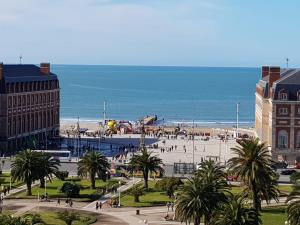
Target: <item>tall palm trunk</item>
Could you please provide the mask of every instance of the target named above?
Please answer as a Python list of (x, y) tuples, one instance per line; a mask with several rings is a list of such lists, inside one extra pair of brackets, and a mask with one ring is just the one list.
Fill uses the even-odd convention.
[(96, 184), (95, 177), (95, 173), (91, 172), (93, 173), (90, 173), (90, 179), (91, 185), (91, 189), (96, 189), (96, 187), (95, 182)]
[[(252, 193), (253, 203), (253, 207), (256, 211), (257, 213), (257, 217), (258, 217), (259, 211), (261, 207), (260, 205), (260, 201), (258, 197), (257, 187), (255, 182), (253, 179), (251, 183), (252, 189)], [(257, 225), (258, 223), (258, 218), (257, 219)]]
[(148, 169), (146, 169), (146, 171), (145, 169), (143, 173), (144, 181), (144, 186), (147, 190), (148, 188), (148, 172), (149, 174)]
[[(211, 219), (211, 215), (206, 215), (204, 218), (204, 224), (207, 225), (208, 225)], [(200, 221), (199, 219), (199, 223), (200, 225)]]
[(45, 188), (45, 179), (46, 178), (42, 177), (40, 179), (40, 188)]
[(31, 178), (28, 178), (26, 182), (27, 190), (27, 196), (31, 196), (32, 194), (31, 185), (32, 183)]
[[(197, 216), (194, 220), (194, 225), (200, 225), (200, 218), (198, 217)], [(205, 222), (205, 224), (206, 224), (206, 223)]]

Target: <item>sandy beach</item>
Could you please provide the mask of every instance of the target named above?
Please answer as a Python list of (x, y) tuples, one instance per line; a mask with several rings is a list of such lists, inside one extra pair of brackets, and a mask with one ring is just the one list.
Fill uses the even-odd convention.
[[(157, 145), (157, 148), (151, 148), (151, 150), (161, 158), (165, 164), (171, 164), (178, 162), (193, 163), (191, 162), (199, 163), (204, 160), (211, 159), (219, 161), (223, 163), (233, 156), (229, 149), (237, 145), (234, 135), (235, 129), (227, 127), (226, 129), (222, 128), (200, 127), (193, 128), (189, 127), (183, 127), (180, 129), (185, 130), (189, 133), (193, 131), (196, 133), (194, 141), (191, 140), (189, 135), (178, 135), (176, 139), (174, 135), (164, 135), (156, 139), (150, 146)], [(125, 145), (131, 144), (131, 139), (139, 140), (141, 134), (114, 134), (111, 138), (111, 140), (117, 140)], [(80, 128), (85, 128), (91, 131), (95, 131), (99, 130), (99, 124), (96, 122), (80, 122)], [(68, 121), (62, 121), (61, 126), (61, 132), (63, 136), (67, 129), (68, 130), (73, 127), (77, 127), (76, 122)], [(253, 129), (240, 128), (239, 131), (242, 134), (247, 134), (251, 137), (253, 134)], [(224, 135), (228, 135), (228, 140), (222, 140), (219, 135)], [(145, 139), (153, 139), (153, 135), (146, 135)], [(175, 127), (164, 127), (165, 130), (171, 130)], [(206, 136), (197, 135), (201, 133), (208, 135)]]

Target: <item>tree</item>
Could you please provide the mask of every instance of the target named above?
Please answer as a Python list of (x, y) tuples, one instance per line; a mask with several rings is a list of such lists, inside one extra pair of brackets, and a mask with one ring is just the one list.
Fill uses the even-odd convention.
[(38, 166), (39, 158), (39, 154), (29, 149), (22, 151), (16, 155), (15, 159), (12, 164), (11, 166), (12, 170), (11, 169), (12, 180), (13, 182), (17, 180), (25, 182), (27, 187), (27, 195), (30, 196), (32, 195), (31, 186), (33, 181), (39, 178), (38, 172), (39, 164)]
[(61, 188), (61, 191), (66, 194), (66, 195), (68, 198), (73, 197), (78, 197), (80, 192), (80, 186), (74, 183), (75, 184), (73, 184), (69, 182), (65, 182)]
[(209, 224), (212, 216), (213, 211), (217, 210), (220, 204), (226, 202), (226, 197), (225, 193), (229, 189), (225, 177), (227, 176), (222, 172), (222, 168), (211, 161), (206, 161), (201, 164), (201, 168), (195, 175), (192, 179), (191, 179), (179, 190), (177, 199), (175, 201), (176, 208), (175, 213), (176, 218), (183, 222), (194, 222), (195, 225), (199, 225), (202, 217), (204, 217), (205, 224)]
[[(258, 215), (256, 210), (247, 206), (247, 200), (245, 196), (241, 196), (237, 195), (235, 196), (231, 195), (228, 200), (227, 202), (223, 203), (220, 209), (215, 211), (213, 214), (212, 219), (210, 223), (210, 225), (253, 225), (262, 224), (262, 222)], [(259, 218), (258, 220), (257, 222), (257, 218)]]
[(83, 158), (78, 162), (78, 175), (81, 176), (85, 176), (89, 175), (91, 184), (91, 189), (95, 189), (97, 187), (95, 186), (96, 180), (96, 174), (101, 180), (106, 180), (108, 171), (109, 171), (110, 165), (108, 162), (107, 158), (105, 156), (98, 152), (90, 152), (86, 154), (85, 154)]
[(134, 198), (134, 202), (139, 202), (139, 197), (143, 195), (144, 193), (144, 192), (140, 186), (141, 185), (136, 184), (138, 185), (135, 185), (131, 188), (129, 192), (131, 196), (132, 195)]
[(169, 197), (170, 198), (174, 196), (174, 192), (181, 186), (184, 184), (181, 180), (180, 178), (174, 177), (167, 177), (169, 178), (164, 178), (156, 182), (155, 187), (155, 188), (166, 192)]
[(300, 223), (300, 185), (298, 184), (297, 184), (293, 186), (293, 190), (290, 194), (287, 199), (288, 206), (287, 208), (288, 220), (290, 225), (299, 225)]
[(235, 174), (242, 179), (243, 182), (247, 185), (247, 189), (251, 192), (253, 202), (253, 206), (257, 212), (261, 210), (261, 200), (264, 199), (268, 202), (272, 199), (278, 200), (278, 196), (279, 192), (276, 186), (277, 182), (277, 178), (276, 173), (272, 170), (271, 165), (272, 163), (271, 156), (265, 144), (258, 141), (260, 140), (256, 138), (254, 139), (248, 139), (242, 140), (239, 144), (241, 145), (234, 148), (231, 148), (232, 152), (237, 156), (232, 158), (228, 162), (230, 168), (233, 172)]
[(45, 178), (48, 178), (51, 182), (52, 175), (57, 173), (59, 169), (58, 169), (60, 165), (60, 161), (59, 160), (54, 158), (49, 154), (41, 152), (42, 153), (38, 153), (38, 158), (39, 156), (38, 163), (38, 167), (39, 165), (38, 171), (40, 183), (40, 188), (45, 188)]
[(72, 225), (73, 221), (81, 220), (80, 219), (80, 218), (76, 213), (72, 212), (64, 211), (65, 212), (60, 212), (56, 213), (58, 214), (57, 218), (63, 221), (68, 225)]
[(149, 173), (153, 172), (158, 173), (156, 172), (163, 173), (164, 171), (162, 167), (161, 168), (162, 161), (161, 159), (156, 156), (157, 155), (152, 156), (152, 152), (148, 152), (146, 148), (142, 146), (141, 150), (141, 154), (135, 155), (132, 158), (130, 162), (130, 164), (133, 170), (135, 170), (142, 171), (144, 180), (144, 186), (147, 190), (148, 188), (148, 179)]

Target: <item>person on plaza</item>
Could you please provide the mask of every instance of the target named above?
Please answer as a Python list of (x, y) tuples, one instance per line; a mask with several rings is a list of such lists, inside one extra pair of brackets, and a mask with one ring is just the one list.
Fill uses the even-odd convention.
[(171, 210), (174, 211), (174, 203), (172, 201), (171, 206)]
[(60, 198), (58, 198), (57, 201), (57, 205), (60, 205)]
[(169, 203), (171, 202), (167, 202), (166, 207), (167, 205), (168, 212), (169, 212), (171, 204)]
[(102, 207), (102, 202), (100, 202), (99, 204), (99, 208), (101, 211)]
[(71, 207), (73, 206), (73, 202), (71, 198), (69, 201), (70, 208)]
[(99, 203), (97, 201), (96, 203), (96, 211), (98, 211), (99, 207)]
[(7, 188), (7, 192), (9, 195), (10, 190), (10, 186), (8, 186)]

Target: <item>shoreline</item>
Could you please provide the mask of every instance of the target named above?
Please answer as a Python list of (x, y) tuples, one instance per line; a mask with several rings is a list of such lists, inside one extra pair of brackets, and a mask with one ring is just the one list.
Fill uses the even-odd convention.
[[(216, 128), (231, 129), (235, 129), (236, 125), (236, 121), (200, 121), (194, 120), (196, 121), (182, 120), (173, 120), (175, 121), (170, 120), (162, 121), (164, 120), (159, 120), (149, 126), (153, 126), (176, 127), (178, 126), (183, 127), (191, 127), (200, 128)], [(81, 120), (79, 117), (79, 123), (82, 124), (98, 124), (99, 122), (103, 122), (103, 119), (82, 118)], [(60, 121), (60, 125), (62, 126), (68, 124), (75, 124), (78, 122), (78, 118), (61, 118)], [(254, 128), (254, 121), (239, 121), (239, 128), (245, 128), (249, 129)], [(138, 120), (125, 120), (126, 121), (128, 121), (132, 123), (132, 124), (136, 124)], [(116, 119), (116, 121), (125, 121), (122, 119), (120, 120)]]
[[(223, 134), (227, 133), (230, 134), (234, 134), (236, 130), (237, 129), (231, 125), (233, 124), (223, 124), (215, 123), (203, 124), (197, 123), (199, 124), (194, 124), (194, 128), (192, 123), (183, 123), (179, 126), (182, 130), (186, 130), (189, 134), (193, 131), (196, 133), (209, 133), (213, 135)], [(80, 129), (81, 128), (85, 128), (90, 131), (94, 132), (99, 130), (99, 123), (101, 120), (95, 121), (97, 120), (79, 120)], [(61, 133), (63, 133), (68, 130), (77, 126), (77, 120), (67, 120), (61, 119), (60, 122), (60, 127)], [(174, 130), (177, 126), (178, 128), (178, 124), (170, 124), (172, 125), (167, 124), (161, 125), (163, 124), (155, 124), (151, 125), (147, 125), (146, 127), (150, 129), (155, 129), (162, 128), (166, 130)], [(247, 124), (239, 124), (239, 133), (243, 134), (247, 134), (251, 136), (253, 136), (255, 131), (254, 132), (254, 127), (250, 126), (247, 126)]]

